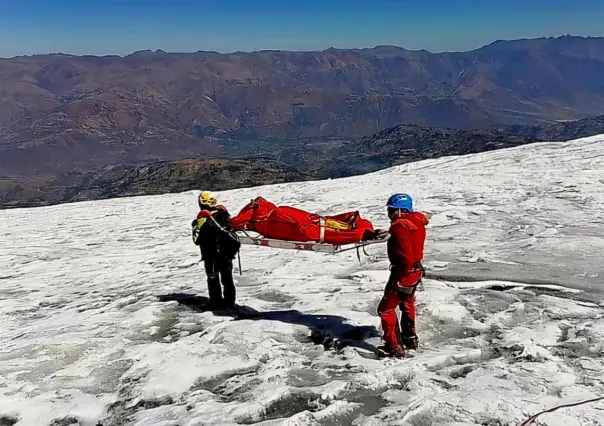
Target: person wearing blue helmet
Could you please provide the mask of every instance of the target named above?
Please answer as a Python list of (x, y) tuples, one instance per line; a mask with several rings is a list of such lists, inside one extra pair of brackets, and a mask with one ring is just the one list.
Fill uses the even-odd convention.
[[(398, 193), (391, 196), (387, 202), (387, 212), (392, 224), (388, 231), (390, 237), (387, 242), (387, 251), (390, 264), (390, 276), (385, 289), (384, 294), (378, 306), (378, 313), (382, 323), (384, 345), (379, 347), (377, 351), (379, 356), (405, 357), (405, 349), (417, 349), (419, 340), (416, 333), (415, 322), (416, 317), (415, 302), (415, 291), (423, 276), (424, 270), (422, 265), (424, 246), (426, 235), (426, 227), (429, 222), (428, 218), (424, 213), (414, 210), (413, 199), (409, 194)], [(401, 319), (400, 324), (396, 314), (397, 306), (401, 311)]]

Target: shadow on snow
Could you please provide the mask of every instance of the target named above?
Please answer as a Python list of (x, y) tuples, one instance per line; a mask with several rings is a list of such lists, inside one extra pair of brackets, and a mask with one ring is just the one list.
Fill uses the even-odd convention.
[(347, 346), (354, 347), (374, 352), (375, 346), (365, 341), (365, 339), (380, 336), (379, 331), (373, 326), (347, 324), (347, 318), (335, 315), (317, 314), (305, 314), (295, 310), (259, 311), (246, 305), (238, 305), (232, 310), (223, 310), (213, 307), (208, 297), (185, 293), (173, 293), (158, 296), (159, 300), (163, 302), (175, 301), (198, 312), (207, 312), (212, 311), (215, 315), (230, 316), (238, 320), (255, 320), (278, 321), (285, 323), (306, 326), (311, 330), (311, 339), (316, 344), (321, 344), (327, 349), (334, 349), (339, 350)]

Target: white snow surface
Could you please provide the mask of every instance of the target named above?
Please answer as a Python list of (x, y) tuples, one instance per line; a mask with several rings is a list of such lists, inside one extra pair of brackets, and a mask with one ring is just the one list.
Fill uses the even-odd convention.
[[(0, 424), (5, 425), (256, 425), (321, 426), (344, 425), (516, 425), (540, 410), (604, 395), (604, 307), (601, 296), (604, 285), (604, 135), (565, 143), (543, 143), (475, 155), (428, 160), (354, 178), (269, 186), (223, 192), (220, 199), (234, 214), (255, 196), (321, 213), (337, 213), (357, 209), (379, 227), (388, 227), (384, 203), (392, 192), (407, 191), (415, 197), (417, 208), (431, 215), (425, 262), (430, 274), (417, 294), (420, 349), (407, 359), (374, 360), (369, 354), (381, 334), (376, 308), (389, 272), (384, 245), (368, 248), (372, 256), (359, 263), (354, 252), (332, 255), (242, 246), (243, 276), (235, 275), (242, 312), (259, 312), (252, 320), (202, 311), (197, 304), (158, 300), (158, 296), (175, 293), (207, 295), (204, 270), (190, 235), (190, 222), (197, 213), (196, 192), (117, 199), (0, 212)], [(537, 421), (542, 425), (604, 425), (604, 402), (595, 402), (543, 415)]]

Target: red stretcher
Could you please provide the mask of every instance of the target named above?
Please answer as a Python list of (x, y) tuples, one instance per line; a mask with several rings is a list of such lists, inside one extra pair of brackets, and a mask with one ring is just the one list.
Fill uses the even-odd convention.
[(333, 254), (356, 249), (359, 260), (361, 248), (366, 255), (365, 246), (386, 242), (389, 236), (388, 232), (376, 231), (369, 220), (362, 218), (358, 211), (344, 213), (332, 216), (323, 216), (288, 206), (277, 206), (261, 197), (258, 197), (245, 206), (237, 215), (230, 219), (230, 227), (239, 236), (241, 244), (287, 249), (302, 250)]

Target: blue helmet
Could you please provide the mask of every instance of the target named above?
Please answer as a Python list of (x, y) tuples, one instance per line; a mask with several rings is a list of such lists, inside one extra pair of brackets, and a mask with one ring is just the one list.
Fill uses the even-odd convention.
[(387, 207), (393, 209), (399, 209), (406, 210), (412, 213), (413, 209), (413, 201), (410, 195), (402, 193), (398, 193), (393, 195), (389, 198), (387, 203)]

